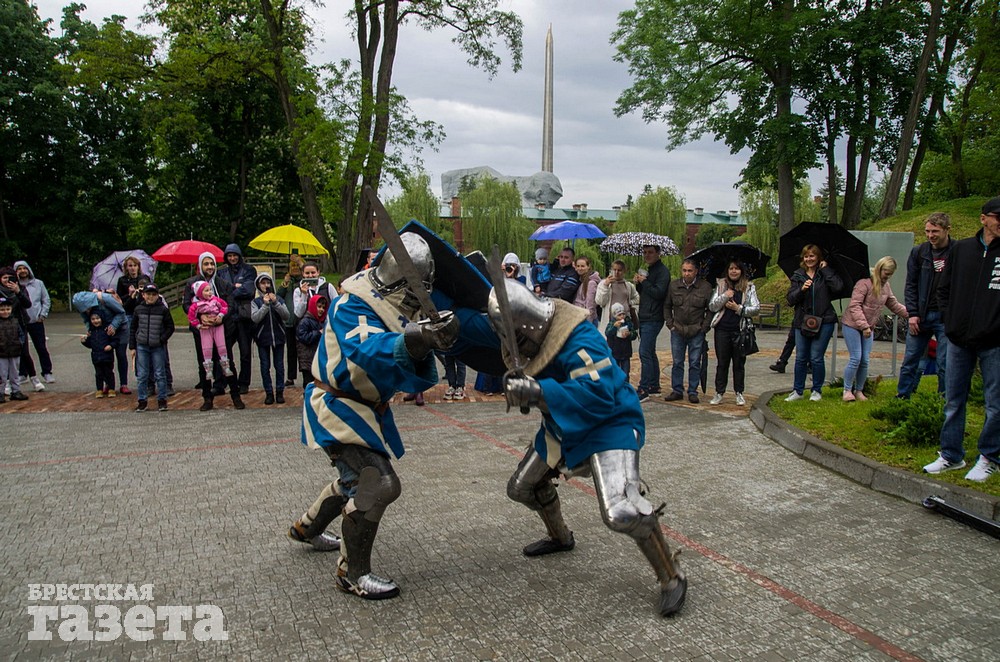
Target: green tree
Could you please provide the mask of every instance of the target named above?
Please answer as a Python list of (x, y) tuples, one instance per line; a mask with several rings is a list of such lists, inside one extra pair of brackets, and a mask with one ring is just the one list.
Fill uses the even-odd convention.
[(442, 220), (440, 216), (440, 203), (434, 196), (430, 187), (430, 176), (423, 172), (405, 177), (403, 181), (403, 191), (398, 197), (385, 201), (385, 207), (399, 227), (410, 219), (416, 219), (450, 243), (454, 244), (454, 234), (451, 222)]
[(695, 248), (699, 249), (707, 247), (717, 242), (726, 242), (731, 240), (736, 237), (736, 227), (723, 223), (703, 223), (700, 227), (695, 238)]
[(389, 142), (392, 121), (391, 98), (393, 68), (401, 28), (409, 21), (428, 31), (445, 28), (456, 31), (453, 40), (467, 56), (469, 65), (482, 68), (492, 77), (502, 63), (496, 51), (497, 40), (502, 40), (511, 53), (513, 70), (520, 69), (522, 21), (515, 13), (497, 9), (498, 0), (455, 0), (446, 3), (439, 0), (415, 0), (408, 2), (393, 0), (370, 4), (355, 0), (353, 12), (354, 32), (359, 48), (360, 96), (353, 136), (350, 140), (340, 185), (340, 213), (336, 219), (338, 259), (346, 259), (357, 253), (360, 237), (371, 236), (372, 217), (358, 202), (359, 189), (369, 185), (377, 191), (384, 171), (386, 149)]
[[(153, 41), (124, 29), (122, 16), (109, 18), (100, 27), (79, 18), (84, 6), (75, 3), (64, 8), (60, 37), (49, 36), (49, 23), (40, 21), (33, 7), (22, 0), (0, 1), (0, 54), (4, 74), (0, 80), (0, 225), (3, 229), (5, 261), (28, 256), (39, 273), (70, 268), (78, 287), (88, 278), (91, 265), (112, 250), (124, 248), (131, 213), (144, 205), (150, 160), (142, 118), (145, 78), (152, 59)], [(52, 279), (53, 290), (61, 290), (62, 279)]]
[[(328, 237), (315, 223), (321, 184), (325, 164), (337, 158), (335, 131), (317, 110), (315, 74), (305, 66), (302, 51), (308, 44), (303, 14), (290, 10), (282, 18), (289, 39), (279, 75), (292, 76), (309, 92), (291, 99), (298, 105), (296, 131), (290, 130), (265, 22), (259, 3), (248, 0), (157, 0), (151, 3), (149, 21), (155, 20), (165, 29), (170, 45), (165, 59), (157, 69), (155, 102), (149, 108), (159, 169), (154, 192), (155, 211), (143, 225), (144, 235), (158, 241), (196, 234), (209, 241), (243, 243), (267, 228), (292, 221), (306, 225), (322, 242)], [(324, 150), (308, 148), (316, 142), (324, 143)]]
[(741, 217), (747, 222), (747, 230), (743, 237), (744, 240), (772, 257), (776, 261), (778, 253), (779, 239), (777, 216), (777, 200), (775, 191), (772, 187), (758, 188), (743, 186), (740, 190), (740, 209)]
[(797, 3), (792, 0), (723, 0), (714, 4), (694, 0), (637, 0), (635, 9), (622, 12), (612, 39), (617, 45), (616, 60), (627, 64), (634, 83), (618, 97), (615, 113), (620, 115), (640, 109), (646, 122), (661, 121), (667, 122), (670, 149), (708, 133), (725, 142), (735, 153), (747, 147), (753, 153), (743, 173), (743, 182), (756, 183), (769, 179), (777, 182), (780, 228), (785, 231), (793, 226), (794, 183), (815, 161), (817, 138), (804, 117), (791, 108), (796, 82), (796, 64), (812, 54), (815, 44), (811, 37), (825, 16), (807, 3)]
[(935, 140), (931, 142), (926, 164), (919, 173), (919, 188), (915, 197), (923, 203), (973, 195), (994, 196), (1000, 189), (1000, 173), (995, 164), (995, 156), (1000, 150), (1000, 101), (995, 92), (1000, 83), (1000, 56), (995, 45), (1000, 39), (1000, 15), (990, 3), (984, 1), (974, 8), (961, 40), (966, 46), (956, 57), (956, 83), (950, 95), (950, 106), (939, 113), (940, 120), (936, 128)]
[[(680, 249), (684, 246), (686, 237), (686, 208), (684, 200), (672, 187), (654, 187), (646, 185), (643, 192), (635, 201), (629, 209), (622, 211), (614, 228), (615, 232), (647, 232), (670, 237)], [(642, 257), (622, 257), (631, 273), (642, 265)], [(681, 256), (666, 257), (664, 261), (671, 269), (671, 273), (679, 273)]]
[(478, 250), (488, 257), (492, 254), (493, 245), (498, 245), (501, 255), (512, 251), (523, 259), (534, 254), (534, 242), (528, 238), (537, 227), (535, 223), (525, 218), (522, 211), (521, 195), (513, 183), (500, 181), (484, 176), (477, 180), (474, 188), (466, 193), (462, 200), (463, 210), (462, 229), (464, 252)]

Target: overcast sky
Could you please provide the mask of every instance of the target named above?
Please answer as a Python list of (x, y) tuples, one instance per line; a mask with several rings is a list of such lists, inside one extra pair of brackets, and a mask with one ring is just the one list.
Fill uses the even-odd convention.
[[(447, 137), (437, 152), (427, 151), (422, 156), (436, 196), (441, 196), (440, 175), (447, 170), (488, 165), (506, 175), (528, 176), (540, 170), (545, 34), (551, 23), (554, 41), (554, 171), (562, 183), (564, 194), (557, 208), (585, 202), (593, 209), (623, 204), (630, 193), (637, 198), (646, 184), (675, 187), (688, 206), (716, 210), (739, 209), (738, 192), (734, 187), (748, 154), (731, 155), (725, 144), (704, 140), (667, 152), (665, 126), (648, 125), (635, 115), (618, 118), (612, 113), (616, 98), (630, 83), (625, 66), (612, 60), (614, 50), (608, 40), (620, 12), (635, 6), (629, 0), (507, 0), (501, 8), (517, 12), (524, 21), (523, 67), (517, 74), (510, 72), (510, 58), (504, 53), (504, 66), (494, 79), (470, 67), (446, 30), (429, 33), (411, 25), (401, 29), (393, 81), (419, 118), (443, 124)], [(328, 0), (325, 7), (311, 9), (319, 42), (311, 59), (319, 63), (357, 57), (344, 17), (351, 3)], [(129, 17), (129, 27), (135, 29), (144, 4), (143, 0), (82, 0), (88, 8), (83, 17), (96, 23), (114, 13)], [(56, 19), (56, 31), (64, 0), (35, 0), (41, 17)]]

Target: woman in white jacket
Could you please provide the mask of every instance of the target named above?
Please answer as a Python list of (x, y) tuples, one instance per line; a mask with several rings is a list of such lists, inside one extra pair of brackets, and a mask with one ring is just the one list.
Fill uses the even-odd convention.
[(714, 340), (717, 359), (717, 368), (715, 378), (715, 394), (709, 404), (717, 405), (721, 403), (728, 384), (730, 362), (732, 363), (734, 388), (737, 405), (745, 405), (744, 391), (745, 385), (745, 368), (746, 356), (736, 351), (735, 342), (739, 334), (742, 319), (752, 317), (758, 313), (760, 306), (754, 285), (746, 276), (746, 271), (743, 265), (733, 260), (727, 267), (727, 277), (718, 279), (716, 290), (709, 303), (709, 310), (715, 314), (711, 326), (714, 330)]

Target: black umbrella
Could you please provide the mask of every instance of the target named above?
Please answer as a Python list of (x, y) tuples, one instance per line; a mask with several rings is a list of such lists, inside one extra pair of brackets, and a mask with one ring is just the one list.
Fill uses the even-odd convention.
[(843, 282), (843, 288), (839, 291), (830, 293), (836, 298), (849, 297), (856, 281), (870, 277), (870, 271), (867, 245), (839, 224), (804, 222), (795, 227), (780, 238), (778, 265), (789, 278), (800, 266), (802, 249), (807, 245), (814, 244), (822, 249), (824, 261), (839, 275)]
[(766, 267), (770, 259), (769, 255), (765, 254), (757, 248), (743, 241), (735, 241), (730, 243), (716, 242), (708, 247), (699, 250), (691, 254), (687, 259), (695, 261), (699, 268), (699, 275), (705, 279), (717, 279), (726, 276), (729, 263), (735, 261), (744, 265), (746, 274), (749, 279), (753, 279), (765, 276)]

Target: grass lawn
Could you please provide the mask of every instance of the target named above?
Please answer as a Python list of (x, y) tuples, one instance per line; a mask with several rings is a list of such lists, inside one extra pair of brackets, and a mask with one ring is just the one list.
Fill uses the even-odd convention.
[[(885, 438), (892, 428), (888, 422), (874, 419), (870, 415), (872, 410), (888, 402), (896, 394), (896, 380), (884, 380), (878, 386), (875, 395), (866, 402), (844, 403), (841, 399), (841, 388), (825, 387), (823, 401), (813, 403), (807, 399), (789, 403), (776, 396), (768, 405), (779, 416), (791, 424), (829, 442), (888, 466), (922, 475), (922, 467), (936, 458), (938, 445), (917, 446)], [(992, 477), (983, 484), (965, 480), (964, 475), (978, 458), (977, 441), (984, 419), (982, 406), (970, 405), (967, 410), (965, 443), (967, 468), (927, 477), (1000, 497), (1000, 478)], [(937, 378), (929, 377), (922, 380), (920, 391), (930, 393), (936, 390)]]

